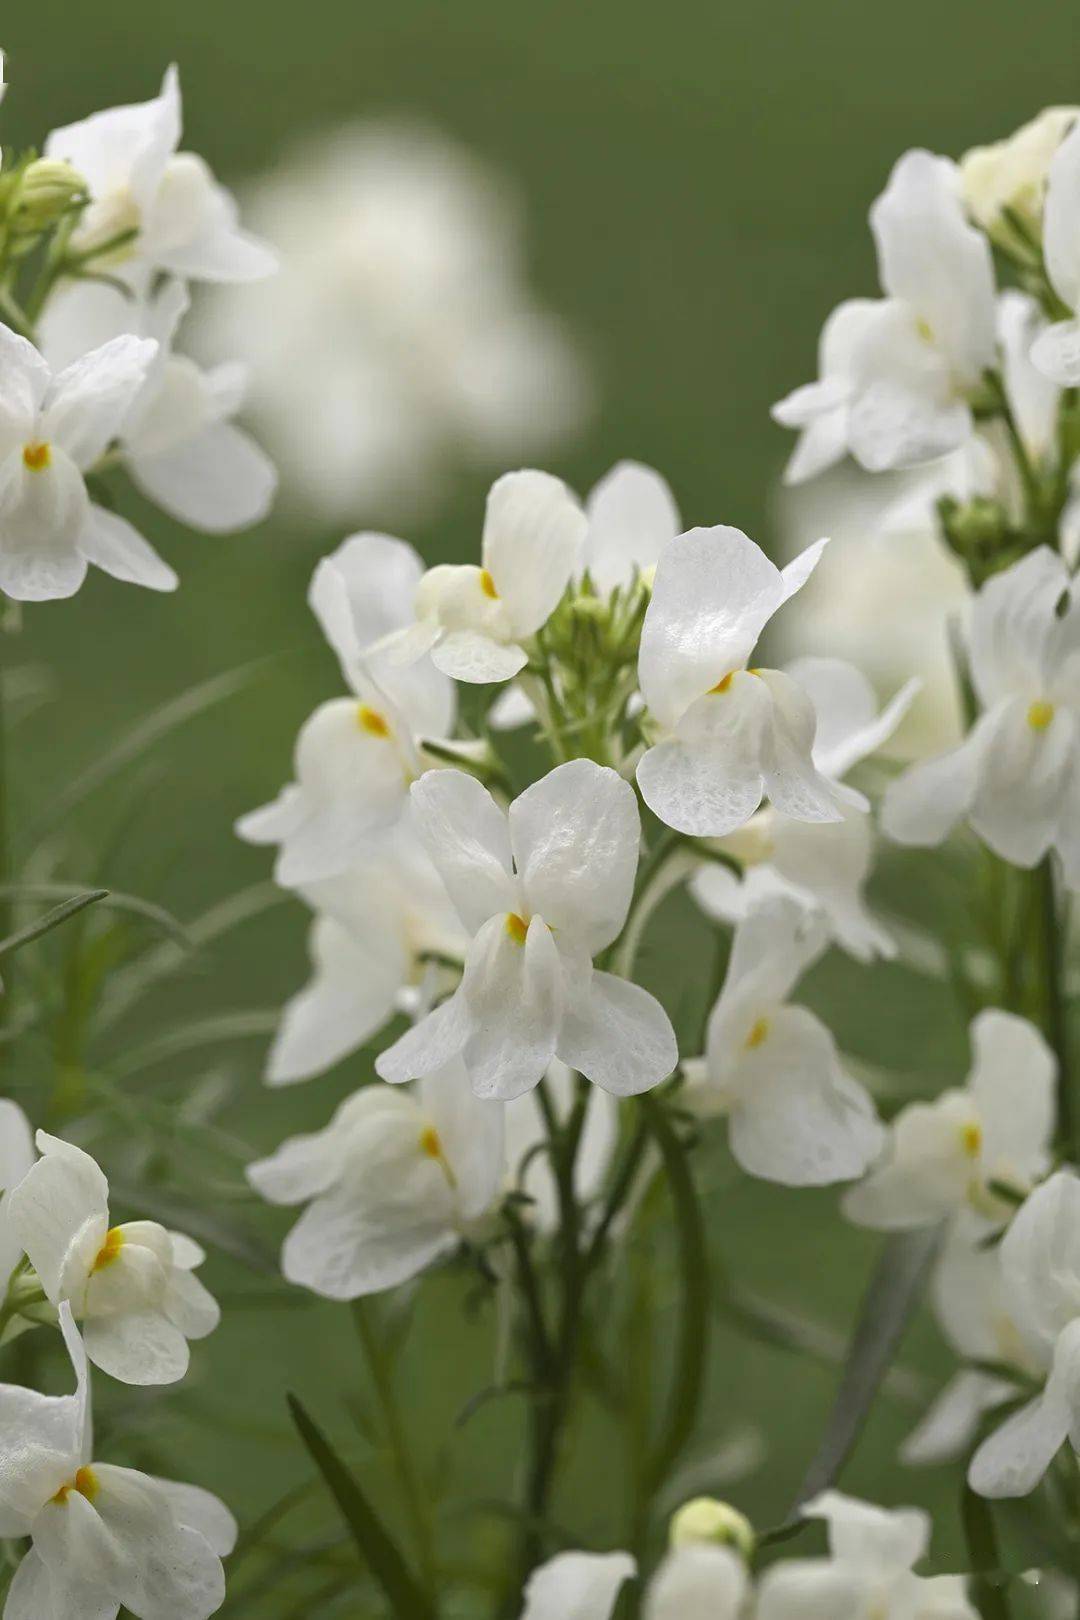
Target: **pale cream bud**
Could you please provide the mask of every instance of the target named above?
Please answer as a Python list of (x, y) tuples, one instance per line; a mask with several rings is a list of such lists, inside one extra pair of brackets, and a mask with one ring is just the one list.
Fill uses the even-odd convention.
[(23, 174), (13, 198), (14, 224), (19, 231), (38, 233), (55, 224), (73, 204), (87, 195), (87, 186), (83, 177), (65, 160), (42, 158), (29, 163)]
[(729, 1504), (714, 1498), (702, 1496), (688, 1501), (673, 1515), (669, 1531), (669, 1543), (673, 1549), (704, 1543), (720, 1544), (732, 1547), (747, 1561), (752, 1557), (755, 1545), (755, 1537), (752, 1525), (746, 1516)]
[(1037, 240), (1041, 235), (1043, 206), (1047, 175), (1053, 155), (1080, 113), (1080, 107), (1049, 107), (1005, 140), (970, 150), (959, 162), (964, 201), (973, 220), (995, 239), (1015, 246), (1015, 236), (1001, 216), (1004, 208), (1013, 211)]

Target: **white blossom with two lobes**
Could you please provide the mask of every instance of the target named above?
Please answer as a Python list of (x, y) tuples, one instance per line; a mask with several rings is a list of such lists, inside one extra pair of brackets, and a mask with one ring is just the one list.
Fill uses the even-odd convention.
[(1043, 215), (1043, 249), (1047, 275), (1058, 298), (1071, 315), (1045, 329), (1034, 342), (1031, 357), (1036, 367), (1064, 388), (1080, 386), (1080, 230), (1077, 223), (1080, 206), (1080, 122), (1074, 121), (1070, 132), (1058, 146), (1050, 163)]
[(248, 1180), (269, 1202), (308, 1205), (283, 1244), (282, 1266), (286, 1279), (330, 1299), (353, 1299), (401, 1284), (453, 1249), (492, 1206), (502, 1188), (504, 1169), (503, 1109), (496, 1103), (476, 1099), (460, 1062), (452, 1062), (408, 1091), (377, 1083), (366, 1086), (342, 1104), (325, 1130), (287, 1140), (272, 1156), (248, 1166)]
[(1011, 567), (989, 579), (973, 602), (967, 636), (968, 662), (981, 713), (960, 746), (943, 756), (916, 764), (890, 785), (883, 803), (882, 823), (887, 834), (902, 844), (937, 846), (963, 818), (998, 855), (1015, 865), (1031, 868), (1052, 848), (1061, 855), (1068, 886), (1080, 887), (1080, 608), (1067, 567), (1059, 555), (1042, 546)]
[(970, 401), (996, 360), (993, 264), (988, 240), (965, 219), (956, 165), (927, 151), (913, 150), (901, 157), (870, 214), (884, 299), (850, 301), (833, 312), (821, 340), (821, 380), (791, 394), (773, 410), (782, 425), (801, 429), (803, 435), (786, 474), (790, 482), (815, 475), (848, 451), (870, 472), (910, 466), (947, 454), (969, 440), (976, 429)]
[(0, 591), (17, 600), (44, 600), (73, 595), (83, 582), (90, 562), (121, 580), (160, 590), (175, 589), (176, 576), (128, 521), (91, 500), (85, 480), (117, 436), (155, 361), (157, 344), (129, 335), (112, 340), (54, 375), (36, 347), (0, 325)]
[(36, 1271), (47, 1299), (55, 1306), (69, 1304), (76, 1319), (82, 1323), (87, 1353), (96, 1366), (123, 1382), (142, 1385), (172, 1383), (183, 1377), (189, 1365), (189, 1339), (200, 1339), (215, 1329), (221, 1316), (217, 1303), (193, 1274), (206, 1256), (196, 1242), (148, 1220), (110, 1227), (107, 1179), (94, 1160), (79, 1148), (39, 1130), (36, 1143), (42, 1156), (9, 1195), (6, 1212), (12, 1231)]
[(557, 767), (518, 796), (506, 814), (476, 780), (458, 771), (433, 772), (413, 785), (412, 798), (417, 828), (470, 937), (461, 986), (377, 1059), (376, 1070), (395, 1083), (428, 1074), (460, 1053), (478, 1095), (508, 1101), (535, 1086), (555, 1056), (617, 1096), (640, 1092), (659, 1084), (676, 1066), (677, 1048), (670, 1021), (657, 1000), (636, 984), (593, 968), (593, 958), (617, 937), (627, 916), (637, 867), (640, 825), (633, 789), (612, 770), (581, 758)]
[(726, 980), (707, 1021), (705, 1057), (683, 1066), (687, 1075), (686, 1102), (700, 1114), (727, 1116), (732, 1154), (747, 1173), (791, 1186), (822, 1185), (860, 1177), (881, 1151), (883, 1133), (868, 1093), (844, 1071), (832, 1034), (814, 1013), (788, 1002), (797, 982), (825, 950), (828, 935), (822, 915), (780, 895), (761, 902), (737, 925)]
[(4, 1603), (3, 1620), (115, 1620), (121, 1606), (138, 1620), (205, 1620), (219, 1609), (226, 1595), (222, 1560), (234, 1547), (238, 1528), (228, 1509), (210, 1492), (97, 1461), (94, 1457), (86, 1354), (67, 1302), (60, 1306), (60, 1325), (76, 1376), (75, 1394), (50, 1397), (20, 1386), (0, 1384), (0, 1534), (12, 1541), (30, 1537), (30, 1544), (14, 1574)]
[(410, 784), (439, 761), (424, 753), (424, 739), (444, 738), (452, 728), (455, 708), (453, 684), (423, 654), (415, 663), (402, 663), (382, 649), (412, 618), (412, 599), (423, 570), (419, 557), (407, 543), (378, 533), (353, 535), (315, 569), (308, 601), (340, 663), (344, 677), (355, 695), (323, 702), (300, 729), (294, 756), (295, 779), (275, 801), (240, 818), (236, 830), (246, 841), (279, 845), (275, 877), (285, 887), (298, 887), (341, 876), (370, 850), (372, 838), (396, 826), (405, 810)]
[[(825, 914), (832, 937), (853, 956), (864, 961), (895, 954), (895, 943), (867, 907), (862, 894), (872, 866), (875, 834), (870, 818), (846, 806), (841, 820), (827, 823), (799, 821), (770, 806), (757, 810), (744, 827), (716, 842), (716, 848), (744, 866), (741, 878), (716, 862), (704, 862), (691, 881), (691, 894), (706, 913), (723, 921), (740, 921), (759, 900), (785, 893)], [(855, 666), (839, 659), (806, 657), (789, 663), (784, 670), (811, 699), (817, 719), (811, 758), (816, 769), (829, 778), (841, 781), (850, 769), (878, 749), (897, 730), (920, 686), (918, 679), (907, 682), (881, 710), (869, 681)]]
[(746, 668), (755, 645), (770, 617), (806, 582), (826, 542), (811, 546), (782, 572), (737, 528), (694, 529), (674, 539), (662, 553), (642, 630), (638, 667), (640, 688), (658, 738), (637, 764), (637, 781), (646, 803), (667, 825), (696, 837), (721, 837), (746, 823), (766, 796), (777, 809), (796, 819), (817, 822), (840, 821), (843, 806), (865, 807), (863, 796), (823, 775), (812, 762), (815, 720), (812, 702), (791, 677), (776, 670)]

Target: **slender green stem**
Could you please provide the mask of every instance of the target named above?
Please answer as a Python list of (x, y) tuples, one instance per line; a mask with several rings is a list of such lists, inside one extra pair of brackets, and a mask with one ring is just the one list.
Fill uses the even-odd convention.
[(649, 1136), (648, 1122), (643, 1115), (638, 1121), (608, 1195), (599, 1221), (593, 1233), (585, 1260), (586, 1274), (590, 1273), (600, 1259), (612, 1226), (620, 1213), (632, 1189), (643, 1159)]
[[(6, 708), (6, 661), (0, 669), (0, 939), (9, 939), (13, 932), (13, 902), (6, 887), (11, 881), (9, 805), (8, 733), (9, 729)], [(15, 964), (9, 962), (5, 965), (3, 989), (0, 993), (0, 1027), (10, 1020)]]
[(1064, 901), (1059, 907), (1052, 855), (1048, 854), (1037, 869), (1036, 880), (1038, 891), (1038, 926), (1040, 931), (1044, 1030), (1058, 1061), (1058, 1130), (1060, 1142), (1067, 1152), (1075, 1146), (1076, 1121), (1072, 1084), (1065, 987), (1067, 918)]
[(415, 1469), (397, 1397), (393, 1375), (381, 1338), (371, 1318), (367, 1301), (361, 1298), (353, 1301), (352, 1314), (373, 1381), (404, 1500), (411, 1520), (421, 1574), (426, 1590), (433, 1595), (436, 1590), (436, 1573), (433, 1530), (428, 1501)]
[(965, 1485), (961, 1501), (961, 1515), (973, 1578), (972, 1595), (982, 1620), (1010, 1620), (1010, 1609), (1005, 1589), (1001, 1583), (1000, 1556), (991, 1505)]

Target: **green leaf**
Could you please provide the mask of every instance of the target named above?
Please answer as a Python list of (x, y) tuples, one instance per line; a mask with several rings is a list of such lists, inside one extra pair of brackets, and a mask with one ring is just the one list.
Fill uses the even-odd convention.
[(287, 1397), (289, 1408), (301, 1438), (347, 1523), (362, 1557), (387, 1596), (395, 1620), (435, 1620), (436, 1611), (410, 1571), (397, 1546), (376, 1514), (355, 1478), (307, 1413), (300, 1401), (291, 1392)]
[[(187, 952), (194, 946), (182, 924), (164, 908), (140, 897), (122, 892), (102, 889), (93, 891), (95, 901), (100, 902), (104, 909), (131, 914), (151, 923), (165, 933)], [(21, 884), (0, 884), (0, 900), (22, 900), (75, 899), (88, 893), (75, 885), (59, 883), (39, 883)], [(83, 904), (91, 903), (83, 899)], [(83, 907), (75, 906), (76, 911)]]
[(4, 956), (41, 937), (89, 906), (107, 898), (110, 892), (105, 889), (93, 889), (74, 894), (31, 923), (25, 925), (0, 942), (0, 956)]

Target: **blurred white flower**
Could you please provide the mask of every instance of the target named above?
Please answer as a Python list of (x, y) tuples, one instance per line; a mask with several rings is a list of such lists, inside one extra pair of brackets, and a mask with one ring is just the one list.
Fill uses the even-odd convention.
[(593, 487), (586, 500), (587, 527), (581, 557), (581, 571), (587, 570), (598, 593), (606, 596), (618, 587), (627, 588), (637, 573), (650, 582), (662, 551), (681, 531), (679, 511), (667, 481), (654, 468), (626, 459), (615, 464)]
[(499, 1104), (476, 1099), (461, 1063), (455, 1060), (411, 1091), (376, 1083), (366, 1086), (342, 1104), (325, 1130), (286, 1141), (272, 1156), (248, 1166), (248, 1180), (269, 1202), (309, 1205), (286, 1238), (281, 1255), (285, 1279), (332, 1299), (353, 1299), (401, 1284), (454, 1248), (492, 1206), (501, 1190), (504, 1170), (503, 1111)]
[(849, 450), (869, 471), (914, 466), (961, 447), (975, 432), (970, 400), (996, 359), (993, 264), (988, 241), (964, 217), (957, 166), (926, 151), (912, 150), (900, 158), (870, 214), (884, 299), (849, 301), (832, 314), (821, 339), (821, 380), (794, 392), (773, 409), (780, 424), (801, 429), (804, 434), (788, 472), (789, 479), (811, 477)]
[(1006, 139), (968, 150), (959, 162), (963, 197), (971, 218), (987, 233), (1014, 246), (1022, 246), (1006, 214), (1012, 214), (1036, 243), (1041, 237), (1045, 190), (1051, 161), (1062, 140), (1080, 115), (1080, 107), (1056, 106), (1046, 108)]
[(519, 212), (503, 181), (468, 152), (430, 129), (387, 123), (351, 125), (302, 147), (244, 193), (245, 212), (281, 250), (284, 268), (273, 281), (239, 294), (215, 295), (203, 339), (212, 352), (244, 352), (253, 367), (252, 404), (285, 481), (285, 493), (326, 521), (413, 519), (435, 504), (451, 474), (464, 464), (484, 467), (527, 459), (578, 432), (589, 405), (585, 370), (561, 324), (536, 306), (527, 284)]
[(162, 270), (184, 278), (212, 281), (249, 281), (272, 274), (278, 261), (269, 247), (239, 228), (233, 197), (217, 182), (204, 160), (193, 153), (177, 151), (183, 126), (178, 72), (170, 65), (158, 97), (144, 103), (107, 109), (52, 132), (45, 141), (45, 157), (67, 160), (88, 183), (91, 199), (69, 241), (71, 252), (100, 254), (93, 268), (107, 268), (141, 291), (147, 290), (151, 273)]
[(628, 1553), (618, 1552), (603, 1554), (569, 1551), (558, 1554), (533, 1572), (524, 1589), (525, 1604), (519, 1620), (610, 1620), (620, 1588), (637, 1573), (635, 1560)]
[(376, 1072), (395, 1083), (430, 1073), (461, 1053), (477, 1094), (508, 1101), (537, 1085), (554, 1056), (617, 1096), (639, 1093), (660, 1083), (674, 1069), (678, 1055), (672, 1024), (657, 1000), (639, 985), (593, 968), (593, 959), (619, 935), (629, 909), (638, 862), (640, 827), (634, 790), (612, 770), (581, 758), (555, 768), (520, 795), (506, 813), (476, 779), (454, 770), (430, 772), (411, 789), (417, 828), (471, 938), (460, 987), (377, 1059)]
[(1010, 1313), (1033, 1357), (1049, 1370), (1042, 1393), (1011, 1416), (977, 1449), (967, 1476), (972, 1488), (987, 1498), (1021, 1497), (1034, 1490), (1066, 1438), (1080, 1438), (1080, 1180), (1073, 1170), (1061, 1170), (1034, 1190), (1013, 1220), (1000, 1246), (1005, 1298)]
[[(744, 865), (741, 878), (717, 863), (703, 863), (691, 881), (691, 893), (706, 913), (723, 921), (738, 921), (758, 901), (772, 894), (789, 893), (807, 905), (821, 908), (835, 941), (861, 961), (895, 954), (895, 944), (866, 907), (862, 892), (871, 869), (875, 834), (870, 818), (846, 807), (841, 821), (817, 824), (795, 820), (770, 806), (757, 811), (741, 830), (715, 841), (717, 849)], [(786, 671), (812, 700), (817, 721), (811, 758), (817, 770), (838, 780), (892, 736), (915, 696), (919, 682), (910, 680), (880, 712), (871, 685), (856, 667), (839, 659), (806, 657), (787, 666)]]
[(659, 1566), (649, 1584), (642, 1611), (644, 1620), (744, 1620), (751, 1591), (751, 1582), (744, 1559), (727, 1546), (699, 1543), (674, 1547)]
[(0, 1469), (4, 1537), (31, 1540), (7, 1590), (4, 1620), (115, 1620), (121, 1607), (140, 1620), (207, 1620), (224, 1602), (225, 1584), (221, 1561), (236, 1545), (237, 1525), (225, 1505), (209, 1492), (94, 1460), (86, 1355), (67, 1303), (60, 1306), (60, 1325), (78, 1382), (74, 1396), (46, 1396), (20, 1386), (0, 1385)]
[(1072, 593), (1072, 579), (1061, 556), (1042, 546), (984, 584), (973, 603), (967, 639), (971, 678), (982, 711), (961, 745), (948, 754), (912, 766), (886, 790), (882, 818), (885, 831), (900, 843), (935, 847), (964, 818), (995, 853), (1014, 864), (1030, 869), (1053, 847), (1060, 853), (1068, 886), (1080, 887), (1080, 706), (1077, 702), (1075, 672), (1080, 636), (1080, 609)]
[(10, 1099), (0, 1098), (0, 1302), (15, 1266), (23, 1255), (23, 1247), (12, 1227), (10, 1216), (10, 1194), (36, 1161), (32, 1129), (21, 1107)]
[(787, 1001), (799, 979), (821, 955), (828, 941), (824, 918), (787, 896), (762, 900), (736, 928), (726, 980), (708, 1020), (705, 1058), (685, 1064), (687, 1105), (704, 1115), (722, 1114), (728, 1118), (732, 1154), (747, 1173), (789, 1185), (822, 1185), (861, 1176), (880, 1151), (884, 1136), (868, 1094), (843, 1069), (832, 1034), (816, 1015)]
[(1041, 1033), (1024, 1018), (996, 1009), (985, 1009), (971, 1023), (972, 1067), (964, 1087), (947, 1089), (932, 1103), (912, 1103), (902, 1109), (890, 1126), (883, 1160), (844, 1198), (844, 1214), (861, 1224), (889, 1231), (934, 1224), (969, 1207), (988, 1218), (1007, 1218), (1011, 1205), (994, 1189), (995, 1182), (1024, 1197), (1048, 1168), (1056, 1115), (1057, 1062)]
[(131, 336), (116, 338), (55, 375), (35, 347), (0, 325), (0, 590), (16, 600), (43, 600), (71, 596), (80, 588), (90, 562), (117, 578), (161, 591), (176, 588), (176, 576), (127, 520), (90, 500), (84, 479), (114, 440), (155, 359), (156, 343)]
[(188, 1339), (202, 1338), (215, 1329), (221, 1316), (216, 1302), (192, 1273), (206, 1256), (193, 1240), (145, 1220), (109, 1227), (108, 1182), (95, 1161), (80, 1149), (39, 1130), (36, 1141), (42, 1156), (8, 1197), (10, 1226), (38, 1275), (46, 1296), (54, 1306), (67, 1302), (84, 1327), (87, 1355), (104, 1371), (128, 1384), (172, 1384), (185, 1375), (189, 1361)]
[(636, 776), (645, 802), (667, 825), (692, 836), (721, 837), (747, 822), (767, 794), (774, 806), (797, 820), (840, 821), (843, 805), (867, 808), (862, 795), (825, 777), (813, 764), (814, 711), (809, 698), (790, 677), (774, 669), (746, 668), (752, 651), (769, 618), (806, 582), (826, 543), (812, 545), (781, 573), (747, 535), (731, 527), (692, 530), (671, 541), (661, 556), (642, 630), (638, 669), (641, 693), (657, 729), (657, 741), (641, 756)]
[(1037, 339), (1032, 350), (1033, 363), (1049, 377), (1064, 387), (1080, 386), (1080, 233), (1077, 228), (1077, 218), (1080, 207), (1080, 123), (1074, 123), (1072, 130), (1058, 147), (1050, 164), (1044, 211), (1043, 240), (1046, 270), (1054, 290), (1072, 317), (1048, 327)]

